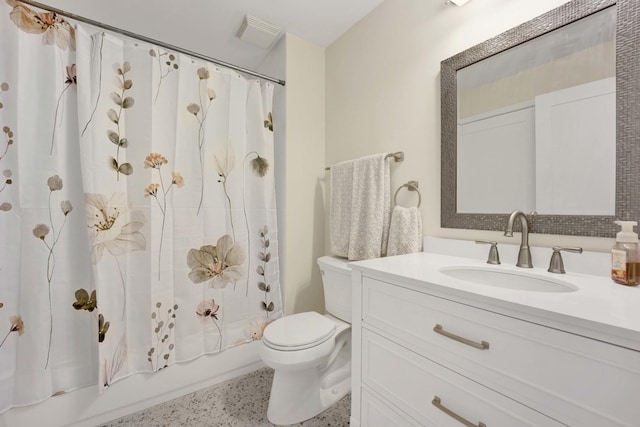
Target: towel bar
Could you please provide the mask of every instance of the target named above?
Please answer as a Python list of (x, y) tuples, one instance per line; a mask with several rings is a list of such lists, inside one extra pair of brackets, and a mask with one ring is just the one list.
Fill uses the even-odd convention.
[(400, 186), (396, 191), (394, 195), (394, 205), (397, 205), (397, 195), (399, 191), (403, 188), (407, 188), (410, 191), (416, 191), (419, 197), (417, 207), (419, 208), (421, 204), (421, 194), (419, 190), (418, 189), (418, 182), (416, 181), (410, 181)]
[[(400, 162), (404, 161), (404, 152), (400, 151), (399, 152), (389, 153), (384, 157), (387, 158), (393, 158), (395, 162)], [(331, 169), (331, 167), (325, 167), (325, 171), (327, 171)]]

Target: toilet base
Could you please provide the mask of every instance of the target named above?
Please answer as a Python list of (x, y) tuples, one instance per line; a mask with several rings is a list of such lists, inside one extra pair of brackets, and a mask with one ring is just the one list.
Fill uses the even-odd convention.
[(330, 375), (330, 381), (320, 377), (318, 370), (314, 369), (299, 371), (287, 371), (275, 370), (273, 382), (267, 413), (267, 417), (270, 422), (277, 425), (288, 425), (298, 423), (316, 416), (343, 398), (350, 390), (350, 365), (348, 364)]

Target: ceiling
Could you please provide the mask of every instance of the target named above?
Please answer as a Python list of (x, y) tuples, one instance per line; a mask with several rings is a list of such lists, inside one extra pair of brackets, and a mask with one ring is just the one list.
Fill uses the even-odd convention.
[(40, 3), (154, 39), (222, 60), (246, 68), (255, 69), (269, 52), (238, 39), (235, 35), (246, 13), (252, 15), (282, 28), (283, 32), (291, 33), (305, 40), (326, 48), (348, 29), (380, 4), (383, 0), (177, 0), (39, 0)]

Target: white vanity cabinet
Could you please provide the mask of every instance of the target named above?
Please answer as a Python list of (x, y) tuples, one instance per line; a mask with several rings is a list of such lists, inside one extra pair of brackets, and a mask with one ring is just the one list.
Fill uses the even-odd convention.
[[(402, 269), (399, 262), (397, 271), (378, 260), (353, 264), (354, 305), (353, 324), (352, 425), (365, 427), (388, 426), (563, 426), (640, 426), (640, 351), (587, 336), (575, 333), (569, 322), (567, 328), (552, 316), (540, 315), (539, 322), (530, 314), (519, 317), (516, 310), (499, 310), (507, 303), (492, 304), (486, 299), (420, 279), (439, 277), (425, 271), (428, 267)], [(376, 271), (379, 262), (385, 267)]]

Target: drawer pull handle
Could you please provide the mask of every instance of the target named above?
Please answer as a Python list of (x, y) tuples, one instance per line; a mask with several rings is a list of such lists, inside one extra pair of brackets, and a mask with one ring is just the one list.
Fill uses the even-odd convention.
[(481, 350), (489, 350), (489, 343), (486, 341), (482, 341), (479, 343), (448, 332), (443, 329), (442, 325), (436, 324), (433, 329), (433, 331), (444, 336), (454, 340)]
[(441, 399), (436, 395), (432, 400), (432, 404), (437, 408), (457, 421), (468, 427), (487, 427), (483, 422), (478, 422), (477, 425), (472, 423), (467, 420), (446, 407), (441, 403)]

